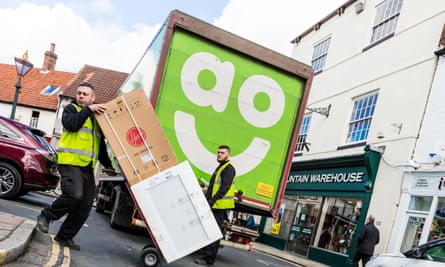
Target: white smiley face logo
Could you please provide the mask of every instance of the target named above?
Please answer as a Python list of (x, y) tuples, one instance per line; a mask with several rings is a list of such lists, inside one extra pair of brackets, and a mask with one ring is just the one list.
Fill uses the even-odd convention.
[[(233, 64), (229, 62), (222, 62), (215, 56), (209, 53), (199, 52), (189, 57), (184, 64), (181, 74), (181, 86), (187, 98), (196, 105), (204, 107), (211, 106), (215, 112), (223, 112), (226, 108), (229, 98), (235, 73)], [(269, 77), (262, 75), (253, 75), (245, 80), (240, 89), (237, 100), (240, 113), (247, 122), (258, 128), (269, 128), (279, 121), (284, 111), (285, 97), (283, 92), (278, 83)], [(174, 126), (178, 142), (188, 160), (203, 172), (209, 173), (214, 166), (215, 160), (215, 154), (207, 150), (202, 143), (198, 135), (193, 115), (180, 111), (176, 111), (174, 117)], [(236, 167), (238, 176), (248, 173), (261, 163), (266, 156), (271, 146), (270, 141), (260, 137), (253, 137), (248, 147), (242, 152), (230, 158)], [(206, 90), (200, 87), (198, 80), (198, 74), (204, 70), (210, 70), (216, 75), (216, 85), (210, 90)], [(253, 99), (259, 93), (267, 94), (271, 103), (266, 111), (259, 111), (253, 106)]]

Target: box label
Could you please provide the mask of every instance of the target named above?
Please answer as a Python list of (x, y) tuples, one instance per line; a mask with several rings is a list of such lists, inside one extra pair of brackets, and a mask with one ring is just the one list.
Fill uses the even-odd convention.
[(132, 146), (137, 147), (144, 145), (145, 139), (146, 141), (146, 136), (145, 132), (142, 128), (138, 127), (133, 127), (129, 128), (126, 135), (126, 139), (128, 143)]

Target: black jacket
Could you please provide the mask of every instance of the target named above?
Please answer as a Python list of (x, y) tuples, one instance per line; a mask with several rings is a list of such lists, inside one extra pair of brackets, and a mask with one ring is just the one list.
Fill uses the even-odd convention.
[[(74, 132), (78, 131), (82, 126), (89, 116), (93, 122), (93, 123), (97, 123), (95, 120), (93, 112), (88, 108), (83, 108), (78, 113), (74, 106), (71, 104), (66, 106), (63, 112), (62, 117), (62, 123), (64, 130)], [(98, 158), (99, 162), (106, 168), (112, 168), (111, 160), (109, 159), (103, 134), (102, 134), (101, 138)], [(73, 101), (73, 103), (77, 103)]]
[(357, 252), (362, 254), (369, 255), (373, 255), (374, 251), (375, 245), (379, 243), (379, 230), (375, 227), (373, 223), (367, 223), (362, 230), (358, 239), (358, 243)]

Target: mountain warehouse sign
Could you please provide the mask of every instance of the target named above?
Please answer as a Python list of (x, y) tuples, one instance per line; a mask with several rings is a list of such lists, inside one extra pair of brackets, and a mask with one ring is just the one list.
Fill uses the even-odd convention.
[(364, 172), (351, 172), (349, 173), (332, 173), (302, 174), (290, 175), (288, 179), (288, 183), (363, 183), (363, 178), (365, 174)]
[(356, 189), (362, 189), (362, 187), (368, 180), (368, 176), (365, 167), (355, 167), (351, 168), (340, 168), (326, 169), (310, 170), (290, 172), (287, 182), (287, 188), (298, 189), (320, 189), (333, 190)]

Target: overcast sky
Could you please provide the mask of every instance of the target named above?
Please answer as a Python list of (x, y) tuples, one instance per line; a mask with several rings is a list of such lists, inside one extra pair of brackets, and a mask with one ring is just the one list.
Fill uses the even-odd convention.
[(290, 56), (292, 47), (290, 41), (344, 3), (347, 0), (164, 0), (160, 1), (148, 0), (67, 0), (63, 1), (43, 0), (0, 0), (0, 63), (14, 64), (14, 56), (20, 57), (28, 49), (29, 59), (38, 69), (42, 67), (44, 51), (49, 50), (51, 42), (56, 44), (55, 52), (58, 56), (56, 69), (61, 71), (78, 72), (82, 66), (86, 64), (126, 72), (131, 71), (168, 15), (171, 10), (177, 9), (281, 53)]

